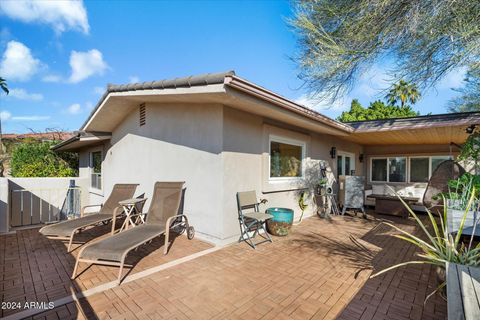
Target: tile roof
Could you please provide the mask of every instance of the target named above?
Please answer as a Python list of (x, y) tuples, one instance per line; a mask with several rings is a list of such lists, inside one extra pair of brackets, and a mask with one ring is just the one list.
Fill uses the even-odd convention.
[(145, 82), (116, 85), (109, 83), (106, 90), (81, 127), (82, 128), (86, 125), (96, 111), (105, 100), (109, 93), (116, 92), (123, 92), (144, 90), (161, 89), (190, 88), (189, 87), (201, 86), (224, 83), (225, 77), (235, 75), (234, 70), (216, 73), (208, 73), (200, 75), (193, 75), (184, 77)]

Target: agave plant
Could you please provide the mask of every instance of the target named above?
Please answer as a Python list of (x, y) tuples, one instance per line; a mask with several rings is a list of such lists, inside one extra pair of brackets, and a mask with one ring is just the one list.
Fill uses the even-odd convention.
[[(416, 255), (422, 259), (420, 260), (408, 261), (391, 266), (376, 273), (371, 276), (372, 278), (399, 267), (412, 264), (430, 264), (445, 268), (445, 263), (450, 262), (464, 265), (475, 266), (480, 266), (480, 243), (473, 247), (472, 246), (477, 221), (474, 221), (473, 231), (468, 246), (461, 242), (461, 238), (467, 215), (470, 210), (475, 199), (475, 188), (473, 188), (460, 223), (459, 229), (455, 237), (447, 231), (447, 206), (444, 205), (443, 215), (439, 217), (439, 224), (434, 215), (427, 209), (428, 217), (432, 227), (430, 231), (426, 225), (397, 194), (399, 199), (407, 209), (425, 235), (425, 240), (401, 229), (390, 223), (384, 223), (401, 233), (394, 237), (407, 241), (417, 247), (422, 251)], [(447, 282), (443, 282), (430, 294), (426, 297), (425, 302), (434, 294), (445, 286)]]

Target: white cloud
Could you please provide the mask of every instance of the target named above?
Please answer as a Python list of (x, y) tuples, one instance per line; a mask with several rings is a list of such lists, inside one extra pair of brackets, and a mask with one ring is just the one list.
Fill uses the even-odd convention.
[(48, 120), (52, 117), (48, 116), (40, 116), (36, 115), (26, 116), (12, 116), (12, 114), (8, 111), (1, 111), (0, 114), (0, 119), (3, 121), (13, 120), (14, 121), (41, 121)]
[(101, 75), (109, 67), (103, 59), (102, 53), (96, 49), (91, 50), (86, 52), (82, 52), (72, 51), (70, 58), (70, 64), (72, 71), (69, 81), (73, 83), (77, 83), (93, 75)]
[(129, 79), (129, 83), (136, 83), (140, 82), (140, 80), (138, 76), (130, 76)]
[(6, 121), (10, 119), (11, 117), (11, 113), (8, 111), (1, 111), (0, 114), (0, 120), (2, 121)]
[(53, 82), (51, 83), (59, 82), (61, 81), (61, 77), (60, 76), (51, 74), (52, 75), (47, 75), (42, 78), (42, 81), (45, 82)]
[(31, 116), (14, 116), (10, 119), (17, 121), (43, 121), (48, 120), (52, 117), (48, 116), (41, 116), (33, 115)]
[(95, 87), (94, 87), (93, 91), (95, 94), (102, 95), (105, 91), (106, 90), (102, 87), (99, 86)]
[(349, 96), (342, 98), (337, 98), (335, 101), (331, 102), (329, 98), (322, 99), (314, 98), (307, 94), (306, 93), (293, 101), (297, 103), (314, 110), (319, 112), (328, 110), (331, 111), (344, 111), (348, 109), (350, 105), (351, 99)]
[(437, 88), (440, 89), (457, 89), (463, 86), (465, 77), (466, 77), (467, 69), (466, 67), (462, 67), (453, 70), (446, 75), (444, 77), (438, 84)]
[(38, 71), (41, 65), (40, 61), (32, 56), (30, 49), (22, 43), (15, 41), (9, 41), (0, 63), (0, 74), (8, 80), (27, 81)]
[(24, 100), (39, 101), (43, 100), (43, 95), (38, 93), (30, 93), (25, 90), (26, 89), (18, 88), (13, 88), (15, 89), (11, 89), (8, 96), (11, 97), (18, 98), (16, 99)]
[(89, 27), (86, 9), (82, 1), (50, 1), (28, 0), (17, 0), (13, 1), (0, 1), (0, 13), (14, 19), (29, 23), (40, 23), (50, 25), (58, 34), (69, 29), (78, 30), (86, 34), (89, 32)]
[(77, 103), (71, 105), (67, 108), (67, 112), (70, 114), (75, 115), (81, 113), (82, 111), (81, 105)]
[(375, 65), (366, 72), (360, 76), (358, 85), (352, 92), (356, 93), (356, 95), (362, 95), (366, 97), (371, 99), (378, 96), (386, 90), (388, 89), (391, 84), (392, 78), (388, 75), (387, 71)]

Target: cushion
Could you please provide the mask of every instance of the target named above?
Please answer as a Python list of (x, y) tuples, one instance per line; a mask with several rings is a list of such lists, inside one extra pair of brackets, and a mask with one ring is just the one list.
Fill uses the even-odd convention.
[(372, 185), (372, 194), (381, 195), (383, 195), (385, 192), (385, 186), (383, 185)]

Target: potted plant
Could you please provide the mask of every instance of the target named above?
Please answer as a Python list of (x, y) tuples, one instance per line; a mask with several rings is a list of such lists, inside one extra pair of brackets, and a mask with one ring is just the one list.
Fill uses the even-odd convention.
[(477, 219), (477, 210), (479, 203), (478, 194), (478, 190), (480, 190), (480, 176), (469, 174), (471, 173), (466, 173), (458, 179), (448, 181), (449, 192), (437, 195), (437, 197), (442, 196), (446, 204), (447, 212), (447, 222), (449, 222), (452, 229), (451, 231), (454, 231), (458, 229), (460, 222), (468, 205), (469, 200), (473, 195), (473, 203), (470, 210), (466, 216), (466, 222), (467, 226), (472, 226)]
[[(473, 207), (475, 201), (476, 189), (473, 187), (462, 216), (457, 233), (454, 237), (447, 229), (447, 206), (444, 205), (443, 215), (440, 216), (438, 222), (433, 214), (427, 209), (428, 220), (431, 225), (431, 229), (419, 218), (403, 200), (397, 195), (400, 201), (402, 202), (416, 222), (418, 226), (425, 236), (425, 240), (405, 231), (390, 223), (384, 223), (397, 230), (400, 234), (394, 236), (400, 239), (404, 240), (418, 247), (421, 251), (416, 255), (421, 259), (397, 264), (382, 270), (372, 275), (372, 278), (396, 268), (411, 264), (431, 264), (437, 266), (441, 270), (445, 270), (446, 263), (449, 262), (472, 266), (480, 266), (480, 243), (473, 247), (473, 234), (467, 245), (461, 241), (462, 234), (468, 214)], [(438, 291), (443, 289), (446, 285), (446, 281), (443, 279), (435, 291), (431, 293), (426, 297), (425, 301)]]

